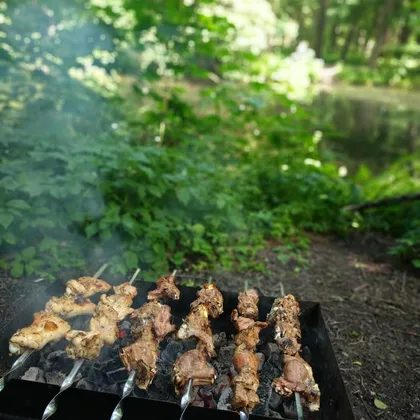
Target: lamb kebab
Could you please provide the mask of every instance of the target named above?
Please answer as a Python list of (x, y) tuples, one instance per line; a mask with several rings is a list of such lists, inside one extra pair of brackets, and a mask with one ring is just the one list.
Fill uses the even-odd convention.
[(130, 317), (131, 321), (131, 331), (135, 341), (121, 350), (120, 355), (121, 360), (126, 368), (130, 373), (129, 377), (124, 386), (122, 397), (112, 413), (111, 420), (119, 420), (123, 417), (122, 404), (123, 400), (130, 395), (136, 385), (143, 390), (147, 390), (157, 372), (157, 364), (159, 345), (162, 340), (169, 334), (175, 330), (175, 326), (171, 322), (171, 310), (169, 306), (158, 302), (170, 299), (175, 300), (179, 300), (180, 292), (174, 283), (176, 270), (168, 277), (162, 277), (158, 279), (156, 289), (148, 293), (148, 302), (132, 313)]
[(298, 407), (300, 402), (311, 411), (318, 411), (320, 406), (320, 390), (314, 379), (312, 369), (308, 363), (299, 354), (301, 347), (300, 340), (301, 336), (301, 332), (299, 319), (300, 307), (293, 295), (288, 295), (276, 299), (267, 318), (268, 323), (274, 327), (275, 339), (279, 348), (284, 355), (284, 364), (282, 376), (273, 380), (272, 386), (275, 391), (287, 398), (295, 395)]
[(18, 330), (11, 338), (9, 342), (9, 350), (10, 354), (16, 354), (21, 356), (13, 363), (11, 368), (0, 380), (0, 392), (4, 389), (6, 377), (12, 372), (22, 366), (34, 351), (41, 350), (47, 343), (60, 341), (70, 329), (70, 325), (62, 318), (71, 318), (75, 316), (93, 313), (96, 306), (86, 298), (91, 296), (96, 293), (108, 291), (111, 287), (108, 283), (98, 278), (109, 265), (105, 263), (95, 274), (93, 277), (82, 277), (78, 279), (73, 279), (66, 283), (66, 292), (61, 298), (53, 297), (47, 303), (44, 310), (34, 314), (34, 320), (31, 325)]
[(254, 288), (238, 294), (238, 307), (231, 313), (231, 319), (239, 333), (235, 337), (235, 342), (236, 346), (233, 358), (233, 365), (237, 374), (233, 379), (233, 394), (232, 407), (236, 410), (240, 411), (241, 418), (248, 419), (248, 413), (251, 413), (256, 405), (260, 402), (257, 392), (259, 385), (258, 369), (259, 361), (255, 353), (256, 347), (259, 341), (259, 334), (262, 329), (269, 325), (265, 322), (257, 321), (258, 317), (258, 304), (259, 298), (258, 293)]
[(130, 308), (137, 293), (137, 289), (132, 285), (141, 269), (137, 269), (130, 281), (113, 287), (114, 294), (109, 296), (104, 294), (100, 296), (100, 301), (96, 307), (90, 322), (90, 331), (72, 330), (66, 333), (66, 339), (71, 342), (66, 348), (67, 355), (72, 359), (76, 359), (71, 371), (62, 384), (59, 391), (47, 406), (43, 413), (42, 420), (46, 420), (57, 411), (57, 407), (56, 400), (58, 396), (72, 385), (78, 373), (86, 360), (92, 360), (98, 357), (102, 348), (106, 345), (112, 345), (118, 338), (118, 328), (117, 323), (122, 320), (134, 310)]
[(193, 338), (197, 339), (197, 348), (186, 352), (177, 358), (174, 364), (173, 371), (173, 380), (176, 392), (183, 397), (181, 399), (182, 418), (185, 411), (192, 399), (191, 394), (192, 388), (196, 386), (212, 385), (216, 377), (216, 370), (212, 367), (208, 365), (208, 360), (215, 354), (212, 333), (210, 326), (209, 316), (214, 319), (220, 316), (223, 312), (223, 296), (214, 284), (204, 284), (197, 294), (197, 299), (191, 303), (190, 307), (191, 311), (181, 326), (176, 336), (182, 340)]

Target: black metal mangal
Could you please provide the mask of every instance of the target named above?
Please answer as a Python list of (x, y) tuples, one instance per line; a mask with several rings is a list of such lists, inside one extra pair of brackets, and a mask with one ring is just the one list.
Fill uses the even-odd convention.
[[(310, 362), (321, 391), (321, 410), (317, 413), (309, 413), (307, 420), (354, 420), (349, 400), (334, 354), (328, 335), (319, 304), (311, 302), (300, 302), (302, 311), (301, 320), (303, 346), (308, 348), (311, 356)], [(71, 388), (60, 397), (58, 412), (51, 419), (87, 419), (109, 420), (115, 406), (119, 401), (123, 385), (129, 375), (123, 368), (119, 373), (118, 364), (123, 367), (118, 357), (118, 348), (124, 343), (118, 342), (114, 350), (103, 355), (104, 361), (93, 362), (82, 371), (82, 377), (90, 379), (93, 390)], [(45, 348), (40, 355), (35, 355), (20, 372), (18, 370), (0, 395), (0, 419), (40, 419), (46, 405), (59, 389), (57, 385), (35, 382), (19, 379), (29, 366), (43, 368), (42, 364), (46, 354), (56, 350), (57, 345), (52, 345)], [(161, 376), (157, 376), (148, 394), (138, 392), (124, 401), (124, 419), (179, 419), (180, 408), (168, 374), (171, 360), (166, 357), (165, 346), (177, 349), (178, 343), (162, 342), (161, 353)], [(20, 312), (16, 318), (1, 330), (0, 353), (6, 357), (8, 350), (8, 339), (16, 330), (32, 319), (32, 314), (44, 306), (46, 298), (63, 293), (64, 284), (54, 283), (41, 298), (36, 298)], [(224, 298), (224, 312), (221, 317), (212, 322), (212, 328), (215, 333), (224, 332), (228, 337), (235, 332), (229, 318), (232, 311), (237, 306), (237, 293), (222, 291)], [(195, 298), (197, 288), (180, 287), (182, 299), (169, 303), (178, 328), (182, 321), (189, 311), (189, 305)], [(215, 408), (200, 407), (191, 405), (185, 415), (185, 419), (215, 420)], [(154, 283), (137, 283), (138, 293), (134, 306), (141, 306), (146, 300), (147, 292), (155, 287)], [(260, 319), (265, 319), (275, 298), (261, 296), (259, 301)], [(112, 365), (112, 375), (121, 375), (112, 386), (106, 389), (102, 378), (112, 376), (104, 370), (107, 365)], [(217, 410), (217, 420), (239, 420), (239, 414), (230, 411)], [(267, 419), (267, 416), (251, 414), (250, 419)], [(64, 364), (61, 368), (64, 374), (68, 374), (69, 367)], [(265, 411), (256, 407), (255, 413), (260, 414)]]

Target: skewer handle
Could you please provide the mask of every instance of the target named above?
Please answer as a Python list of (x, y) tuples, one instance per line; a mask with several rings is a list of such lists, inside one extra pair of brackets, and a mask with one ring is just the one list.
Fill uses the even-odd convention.
[(135, 384), (135, 380), (137, 372), (136, 370), (132, 370), (124, 386), (123, 391), (122, 397), (112, 413), (111, 418), (110, 420), (120, 420), (123, 416), (122, 403), (124, 399), (130, 395), (134, 388)]
[(47, 406), (43, 413), (42, 420), (46, 420), (55, 413), (57, 409), (57, 405), (56, 401), (60, 394), (72, 386), (76, 377), (82, 366), (84, 362), (84, 359), (78, 359), (75, 363), (69, 375), (65, 379), (61, 385), (60, 390), (54, 397)]
[(30, 350), (26, 350), (12, 365), (10, 369), (4, 376), (0, 378), (0, 392), (4, 389), (6, 381), (6, 379), (10, 374), (11, 373), (21, 367), (25, 362), (32, 354), (35, 351), (32, 349)]
[(108, 263), (104, 263), (106, 264), (103, 264), (100, 268), (93, 276), (94, 278), (98, 278), (108, 267), (109, 265)]
[(239, 413), (240, 419), (241, 420), (249, 420), (249, 414), (246, 412), (241, 410)]
[(182, 420), (186, 410), (192, 400), (192, 396), (191, 395), (192, 389), (193, 379), (189, 379), (186, 389), (181, 399), (180, 405), (182, 412), (179, 420)]

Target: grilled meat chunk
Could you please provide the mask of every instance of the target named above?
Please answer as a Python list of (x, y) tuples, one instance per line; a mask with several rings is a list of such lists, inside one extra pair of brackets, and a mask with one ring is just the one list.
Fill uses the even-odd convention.
[(137, 340), (130, 345), (123, 348), (120, 353), (120, 357), (124, 365), (128, 371), (135, 370), (137, 371), (136, 378), (136, 383), (139, 388), (145, 390), (147, 389), (156, 373), (156, 369), (158, 354), (158, 341), (153, 331), (153, 324), (146, 324), (137, 330)]
[(243, 344), (250, 350), (255, 350), (256, 347), (259, 341), (259, 334), (262, 329), (267, 327), (268, 325), (267, 323), (258, 321), (254, 321), (254, 325), (243, 330), (238, 333), (235, 337), (235, 343), (237, 347)]
[(72, 343), (66, 346), (66, 351), (70, 359), (77, 359), (81, 358), (90, 360), (94, 360), (98, 357), (103, 346), (104, 342), (100, 333), (95, 331), (70, 330), (66, 335), (66, 339)]
[(197, 299), (191, 303), (190, 308), (194, 310), (201, 305), (207, 306), (208, 313), (212, 318), (216, 318), (220, 316), (223, 312), (223, 297), (221, 293), (214, 284), (204, 284), (201, 289), (197, 293)]
[(148, 300), (150, 301), (155, 300), (166, 299), (179, 300), (180, 295), (180, 291), (176, 286), (174, 282), (175, 276), (171, 275), (168, 277), (162, 277), (158, 279), (156, 283), (158, 288), (148, 293)]
[(201, 350), (194, 349), (182, 354), (175, 362), (173, 372), (173, 378), (176, 390), (178, 394), (182, 394), (189, 379), (193, 379), (193, 386), (204, 386), (213, 384), (216, 376), (216, 370), (208, 365), (205, 354)]
[(158, 341), (160, 341), (168, 334), (174, 331), (176, 327), (171, 322), (171, 308), (167, 305), (163, 305), (156, 301), (152, 301), (145, 304), (140, 308), (134, 311), (131, 315), (131, 330), (134, 337), (138, 339), (138, 335), (142, 333), (142, 328), (148, 324), (152, 324), (154, 332)]
[(91, 318), (90, 323), (90, 329), (92, 332), (96, 332), (100, 334), (102, 339), (105, 344), (110, 345), (114, 343), (118, 338), (118, 334), (119, 332), (116, 320), (116, 317), (112, 318), (108, 317), (106, 312), (101, 314), (95, 314), (95, 316)]
[(215, 354), (212, 332), (210, 326), (210, 322), (208, 318), (208, 312), (207, 307), (203, 304), (202, 304), (195, 307), (189, 314), (179, 329), (177, 335), (178, 339), (185, 340), (191, 338), (196, 338), (199, 342), (199, 347), (204, 350), (209, 357), (213, 357)]
[(47, 344), (50, 342), (57, 342), (70, 330), (70, 326), (67, 322), (53, 314), (45, 311), (41, 311), (34, 314), (34, 319), (31, 325), (18, 330), (11, 338), (9, 344), (9, 350), (11, 354), (21, 354), (28, 349), (40, 350)]
[(238, 300), (238, 306), (237, 306), (239, 314), (243, 317), (250, 318), (256, 320), (258, 317), (258, 305), (259, 297), (258, 292), (254, 289), (247, 290), (249, 291), (239, 293)]
[(97, 293), (105, 293), (109, 291), (111, 287), (108, 283), (103, 280), (92, 277), (79, 277), (81, 278), (69, 280), (66, 285), (66, 293), (70, 295), (76, 295), (81, 296), (86, 298), (92, 296)]
[(292, 294), (276, 299), (273, 304), (271, 311), (267, 318), (267, 322), (272, 325), (274, 325), (275, 335), (275, 339), (281, 351), (285, 354), (294, 355), (300, 351), (301, 346), (299, 342), (301, 335), (299, 316), (300, 309), (299, 304)]
[(260, 400), (257, 394), (259, 383), (258, 375), (250, 366), (245, 366), (238, 375), (234, 377), (232, 383), (233, 383), (234, 395), (232, 402), (233, 408), (237, 410), (244, 410), (248, 412), (252, 412), (252, 411), (257, 404), (259, 404)]
[(94, 316), (98, 316), (99, 314), (103, 314), (110, 319), (117, 321), (121, 321), (128, 315), (134, 311), (131, 307), (133, 300), (131, 296), (123, 294), (117, 294), (109, 295), (102, 294), (100, 300), (95, 311)]
[(114, 293), (117, 295), (123, 295), (129, 298), (131, 298), (131, 302), (130, 304), (131, 306), (133, 300), (137, 295), (137, 291), (136, 287), (132, 285), (128, 282), (126, 282), (114, 287), (113, 286)]
[(273, 380), (272, 385), (276, 392), (287, 397), (292, 397), (294, 392), (298, 392), (300, 395), (302, 404), (307, 407), (311, 411), (318, 411), (320, 406), (320, 390), (313, 377), (313, 373), (312, 369), (308, 363), (298, 356), (294, 356), (284, 355), (284, 366), (282, 376)]
[(88, 315), (93, 313), (96, 307), (97, 306), (88, 299), (76, 297), (71, 295), (65, 295), (61, 297), (53, 296), (47, 303), (45, 307), (45, 312), (51, 312), (63, 318), (72, 318), (76, 316), (84, 315)]
[(259, 360), (253, 350), (248, 348), (245, 344), (240, 344), (235, 350), (233, 358), (233, 363), (235, 370), (238, 374), (232, 381), (234, 394), (232, 404), (235, 409), (241, 410), (245, 409), (250, 413), (259, 402), (259, 398), (257, 392), (259, 385), (258, 370)]
[(235, 327), (237, 331), (241, 332), (239, 331), (245, 330), (253, 326), (254, 326), (255, 322), (253, 319), (241, 316), (240, 317), (237, 309), (233, 309), (231, 316), (231, 320)]

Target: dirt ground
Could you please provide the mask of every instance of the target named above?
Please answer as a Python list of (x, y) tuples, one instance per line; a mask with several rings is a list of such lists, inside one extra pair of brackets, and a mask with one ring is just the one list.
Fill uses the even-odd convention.
[[(359, 420), (380, 419), (420, 419), (420, 276), (418, 272), (410, 271), (386, 254), (386, 250), (390, 244), (386, 238), (368, 235), (348, 239), (344, 241), (335, 238), (312, 236), (307, 264), (299, 270), (293, 261), (285, 264), (279, 261), (275, 249), (279, 244), (271, 244), (259, 256), (269, 267), (269, 274), (221, 272), (181, 272), (177, 275), (184, 281), (193, 280), (198, 283), (207, 281), (210, 276), (220, 288), (243, 290), (244, 279), (248, 279), (249, 285), (257, 287), (266, 295), (279, 295), (283, 286), (285, 293), (292, 293), (301, 299), (321, 302), (323, 314), (326, 321), (343, 377), (354, 408), (355, 418)], [(31, 283), (24, 286), (19, 282), (13, 282), (3, 273), (0, 277), (0, 326), (13, 316), (13, 308), (25, 301), (42, 283)], [(385, 403), (389, 408), (379, 410), (374, 404), (375, 398)]]

